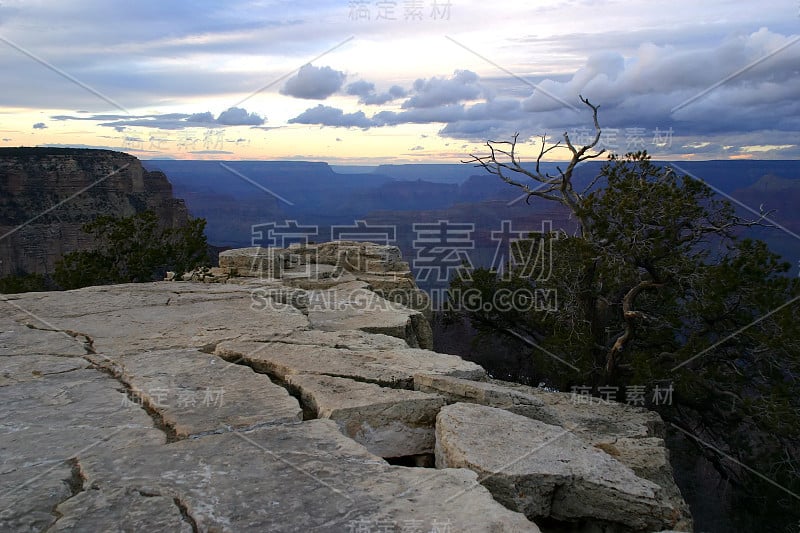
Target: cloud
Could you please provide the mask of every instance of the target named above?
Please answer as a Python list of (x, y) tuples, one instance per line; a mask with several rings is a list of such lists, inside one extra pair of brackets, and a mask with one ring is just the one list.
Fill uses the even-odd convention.
[(484, 141), (490, 138), (504, 139), (509, 137), (518, 131), (523, 132), (535, 131), (536, 126), (532, 118), (522, 111), (521, 103), (519, 99), (498, 98), (492, 100), (476, 103), (466, 108), (460, 117), (447, 123), (439, 132), (440, 136)]
[(213, 123), (215, 120), (213, 115), (209, 112), (204, 112), (200, 113), (197, 113), (189, 115), (185, 118), (187, 122), (205, 123)]
[(245, 125), (258, 126), (263, 124), (265, 120), (262, 117), (255, 113), (248, 113), (244, 108), (232, 107), (227, 110), (220, 113), (216, 120), (216, 124), (227, 125)]
[(364, 80), (360, 80), (350, 84), (346, 88), (346, 94), (359, 96), (359, 103), (366, 105), (383, 105), (396, 99), (405, 97), (408, 91), (397, 85), (393, 85), (386, 91), (382, 93), (377, 93), (374, 84)]
[(404, 109), (400, 111), (381, 111), (369, 117), (362, 111), (346, 113), (341, 109), (322, 105), (307, 110), (289, 121), (290, 123), (313, 124), (335, 127), (358, 127), (363, 129), (392, 126), (403, 124), (422, 124), (439, 123), (447, 125), (440, 133), (446, 136), (458, 137), (465, 133), (470, 133), (469, 138), (480, 138), (486, 130), (486, 123), (501, 124), (505, 121), (515, 119), (520, 117), (520, 101), (503, 98), (475, 104), (468, 107), (462, 104), (448, 104), (435, 107), (412, 109)]
[(426, 80), (418, 79), (414, 82), (412, 96), (402, 104), (403, 108), (430, 108), (450, 104), (477, 99), (484, 91), (478, 83), (479, 79), (477, 74), (468, 70), (457, 70), (449, 79), (433, 77)]
[(424, 147), (420, 145), (418, 145), (408, 149), (410, 150), (408, 151), (419, 151), (424, 150)]
[(37, 145), (38, 147), (61, 148), (79, 148), (83, 149), (106, 150), (121, 152), (155, 153), (161, 153), (156, 150), (139, 149), (131, 146), (123, 147), (118, 146), (98, 145), (67, 143), (52, 143), (48, 144), (43, 144)]
[(342, 127), (355, 127), (367, 129), (375, 125), (373, 121), (365, 116), (362, 111), (351, 113), (345, 113), (340, 109), (320, 104), (315, 107), (308, 109), (296, 117), (289, 120), (288, 123), (305, 124), (317, 124), (325, 126)]
[(249, 112), (244, 108), (232, 107), (220, 113), (216, 118), (209, 111), (190, 114), (180, 113), (149, 114), (143, 115), (105, 114), (95, 114), (87, 116), (57, 115), (49, 117), (53, 120), (60, 121), (91, 121), (98, 122), (100, 126), (115, 128), (119, 133), (130, 127), (153, 128), (167, 130), (180, 130), (191, 127), (251, 126), (257, 127), (263, 124), (267, 119), (254, 112)]
[(371, 83), (364, 80), (359, 80), (350, 84), (346, 88), (346, 93), (349, 95), (354, 95), (363, 97), (375, 93), (375, 85)]
[[(514, 71), (519, 79), (484, 66), (493, 78), (481, 78), (468, 70), (452, 71), (478, 65), (468, 53), (445, 58), (432, 53), (417, 56), (415, 44), (423, 44), (438, 31), (430, 25), (399, 26), (348, 22), (342, 2), (299, 0), (278, 3), (235, 0), (224, 4), (201, 0), (189, 11), (176, 4), (145, 0), (145, 4), (112, 6), (86, 0), (67, 3), (2, 3), (3, 35), (131, 110), (160, 110), (180, 102), (233, 102), (327, 49), (357, 27), (360, 45), (339, 48), (334, 56), (316, 60), (282, 82), (284, 95), (308, 99), (274, 125), (258, 119), (261, 110), (189, 109), (186, 114), (89, 115), (94, 111), (116, 113), (112, 107), (22, 54), (11, 52), (0, 57), (4, 70), (16, 73), (3, 92), (8, 108), (50, 109), (55, 86), (60, 108), (86, 110), (64, 120), (89, 120), (71, 125), (92, 126), (102, 123), (110, 134), (148, 138), (159, 130), (205, 129), (239, 125), (264, 131), (285, 125), (285, 117), (296, 116), (293, 123), (365, 128), (412, 124), (437, 124), (435, 128), (402, 128), (413, 140), (400, 148), (426, 141), (413, 134), (438, 130), (440, 138), (473, 140), (504, 139), (518, 130), (524, 138), (545, 132), (557, 138), (564, 131), (591, 126), (591, 113), (577, 100), (580, 93), (600, 105), (600, 121), (606, 132), (615, 129), (624, 149), (627, 128), (644, 128), (650, 140), (656, 127), (675, 131), (672, 153), (725, 155), (746, 146), (753, 155), (788, 154), (797, 143), (800, 124), (799, 42), (787, 47), (798, 33), (797, 18), (779, 10), (761, 10), (756, 17), (746, 11), (722, 10), (696, 2), (669, 13), (670, 23), (658, 25), (658, 14), (645, 2), (634, 2), (623, 11), (596, 9), (591, 23), (579, 20), (565, 25), (558, 10), (508, 6), (511, 24), (488, 17), (492, 9), (469, 1), (450, 24), (449, 33), (466, 35), (475, 20), (486, 20), (486, 36), (503, 26), (504, 42), (470, 43), (483, 54)], [(364, 50), (379, 34), (388, 32), (410, 48)], [(331, 108), (303, 109), (345, 93), (350, 104)], [(52, 120), (47, 115), (26, 115), (21, 124)], [(346, 77), (355, 64), (366, 79)], [(48, 134), (70, 130), (58, 122)], [(262, 94), (265, 107), (277, 95)], [(342, 18), (342, 24), (328, 24), (332, 17)]]
[(379, 125), (394, 125), (410, 123), (424, 124), (431, 123), (446, 123), (461, 120), (464, 116), (464, 106), (459, 104), (448, 104), (435, 107), (429, 107), (417, 109), (410, 109), (398, 112), (392, 111), (383, 111), (378, 113), (373, 117), (373, 121)]
[(303, 99), (312, 99), (323, 100), (335, 93), (341, 88), (346, 77), (345, 72), (337, 71), (328, 66), (322, 67), (316, 67), (310, 64), (307, 64), (300, 68), (297, 74), (287, 80), (280, 93), (285, 95)]
[[(510, 77), (485, 81), (472, 71), (460, 70), (451, 76), (417, 79), (399, 109), (384, 109), (370, 116), (362, 111), (347, 113), (335, 108), (319, 106), (300, 115), (293, 122), (344, 127), (389, 127), (404, 124), (441, 124), (440, 137), (477, 141), (508, 139), (517, 131), (527, 138), (547, 133), (549, 142), (559, 141), (566, 130), (576, 142), (578, 130), (592, 131), (591, 111), (578, 100), (581, 94), (600, 106), (599, 120), (604, 132), (601, 144), (610, 150), (625, 152), (638, 137), (638, 147), (662, 156), (733, 155), (740, 146), (766, 146), (760, 154), (788, 156), (800, 150), (800, 100), (800, 79), (793, 75), (800, 60), (800, 45), (792, 46), (792, 38), (762, 29), (748, 35), (736, 34), (712, 45), (693, 41), (687, 46), (645, 43), (625, 54), (605, 49), (590, 55), (570, 74), (536, 78), (537, 90)], [(376, 85), (363, 79), (347, 85), (345, 93), (357, 97), (363, 106), (382, 99)], [(671, 142), (656, 142), (657, 132), (670, 131)], [(519, 90), (501, 89), (516, 84)]]
[[(642, 44), (627, 55), (607, 50), (589, 55), (572, 74), (538, 78), (535, 90), (513, 78), (482, 80), (473, 75), (461, 76), (461, 84), (439, 78), (416, 82), (411, 97), (400, 112), (385, 111), (374, 115), (373, 121), (383, 126), (406, 123), (441, 122), (440, 136), (467, 140), (507, 139), (517, 131), (528, 137), (547, 133), (553, 141), (561, 139), (563, 131), (592, 130), (591, 112), (577, 97), (581, 94), (600, 106), (599, 119), (604, 132), (602, 144), (616, 151), (626, 151), (633, 136), (643, 138), (646, 150), (664, 156), (728, 156), (741, 146), (765, 146), (769, 148), (757, 153), (775, 157), (793, 157), (800, 149), (800, 103), (795, 96), (800, 93), (800, 79), (795, 75), (800, 59), (800, 48), (791, 37), (761, 29), (750, 34), (736, 34), (714, 44), (691, 42), (689, 46)], [(670, 131), (675, 143), (655, 142), (656, 131)], [(479, 92), (482, 101), (457, 105), (451, 103)], [(429, 104), (445, 100), (452, 104), (436, 106)], [(455, 92), (448, 94), (442, 87), (453, 87)]]
[[(467, 106), (463, 104), (447, 104), (434, 107), (407, 109), (398, 112), (392, 111), (381, 111), (372, 118), (376, 125), (393, 125), (411, 123), (425, 124), (430, 123), (443, 123), (447, 124), (445, 133), (450, 135), (460, 131), (483, 131), (486, 122), (499, 124), (518, 120), (522, 114), (519, 100), (503, 98), (485, 101)], [(468, 124), (479, 124), (478, 128), (465, 126)]]
[(778, 129), (790, 131), (799, 127), (797, 95), (800, 91), (800, 80), (796, 75), (800, 50), (791, 37), (773, 33), (763, 28), (748, 35), (734, 34), (713, 45), (682, 47), (671, 45), (642, 44), (627, 58), (616, 52), (605, 52), (589, 56), (584, 65), (566, 80), (544, 80), (522, 104), (523, 110), (538, 114), (544, 124), (553, 125), (556, 118), (563, 124), (571, 112), (550, 95), (570, 103), (577, 103), (579, 93), (602, 106), (601, 115), (606, 127), (639, 125), (645, 127), (673, 124), (700, 133), (714, 133), (764, 129)]
[(39, 122), (32, 125), (33, 129), (46, 129), (47, 127), (47, 125), (46, 124), (42, 122)]

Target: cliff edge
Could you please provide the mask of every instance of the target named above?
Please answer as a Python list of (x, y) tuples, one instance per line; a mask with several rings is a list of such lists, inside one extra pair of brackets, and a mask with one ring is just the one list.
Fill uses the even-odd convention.
[(171, 282), (93, 287), (73, 291), (0, 296), (0, 447), (3, 451), (0, 475), (0, 529), (64, 531), (108, 530), (191, 531), (582, 531), (631, 532), (692, 529), (688, 511), (674, 483), (658, 414), (608, 401), (577, 405), (569, 395), (489, 379), (482, 368), (458, 357), (427, 350), (423, 314), (392, 299), (414, 298), (397, 248), (359, 243), (329, 243), (283, 250), (247, 249), (224, 252), (219, 269), (195, 274), (202, 282)]
[(162, 172), (145, 170), (137, 158), (128, 154), (106, 150), (59, 148), (0, 148), (0, 266), (0, 277), (20, 273), (52, 273), (57, 259), (67, 252), (83, 249), (90, 245), (89, 238), (81, 232), (81, 226), (99, 215), (128, 216), (147, 210), (153, 210), (166, 227), (177, 227), (186, 223), (188, 212), (183, 200), (173, 198), (171, 185)]

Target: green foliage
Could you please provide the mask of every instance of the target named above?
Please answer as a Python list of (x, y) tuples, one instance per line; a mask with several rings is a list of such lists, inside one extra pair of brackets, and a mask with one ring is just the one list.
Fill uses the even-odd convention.
[(84, 225), (81, 229), (91, 236), (95, 247), (90, 250), (67, 253), (56, 265), (54, 280), (61, 288), (68, 289), (96, 285), (152, 281), (159, 279), (169, 270), (176, 271), (178, 275), (206, 262), (207, 248), (204, 219), (192, 219), (184, 226), (174, 229), (162, 228), (157, 217), (152, 211), (145, 211), (129, 217), (119, 218), (103, 215)]
[(0, 294), (7, 294), (44, 291), (49, 290), (49, 286), (46, 277), (40, 274), (31, 273), (27, 274), (9, 275), (0, 279)]
[[(699, 447), (725, 477), (747, 488), (744, 504), (765, 506), (767, 499), (792, 521), (800, 506), (786, 491), (753, 476), (742, 464), (769, 475), (789, 491), (800, 491), (800, 282), (786, 276), (789, 267), (762, 242), (740, 238), (741, 229), (753, 223), (739, 219), (730, 203), (717, 197), (707, 185), (653, 164), (645, 152), (610, 157), (593, 191), (581, 197), (574, 213), (582, 223), (581, 236), (559, 235), (552, 245), (553, 269), (547, 280), (532, 280), (523, 275), (524, 264), (511, 269), (512, 277), (504, 279), (487, 270), (476, 271), (468, 282), (461, 279), (451, 282), (451, 291), (478, 290), (486, 302), (501, 288), (526, 286), (558, 292), (558, 312), (525, 311), (492, 308), (465, 312), (479, 330), (521, 334), (538, 346), (530, 351), (543, 380), (565, 391), (575, 386), (612, 386), (645, 385), (649, 391), (658, 383), (674, 385), (673, 405), (657, 406), (666, 421), (713, 444), (717, 450)], [(530, 243), (540, 242), (538, 234)]]

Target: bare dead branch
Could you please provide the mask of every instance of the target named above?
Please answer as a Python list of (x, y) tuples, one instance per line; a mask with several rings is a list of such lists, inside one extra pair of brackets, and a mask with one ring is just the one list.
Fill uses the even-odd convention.
[[(486, 145), (490, 154), (482, 156), (470, 154), (470, 159), (461, 162), (469, 163), (482, 168), (489, 173), (497, 176), (505, 182), (522, 190), (526, 195), (526, 202), (535, 197), (557, 202), (567, 207), (580, 223), (580, 233), (585, 233), (589, 220), (585, 219), (580, 211), (584, 193), (576, 192), (572, 184), (573, 172), (577, 165), (586, 160), (596, 158), (603, 154), (606, 150), (592, 151), (600, 141), (601, 133), (598, 117), (598, 106), (591, 104), (588, 99), (580, 96), (580, 100), (592, 111), (595, 135), (590, 144), (578, 148), (574, 146), (567, 132), (562, 135), (565, 145), (558, 141), (548, 146), (546, 133), (540, 136), (541, 145), (533, 171), (524, 168), (517, 152), (519, 133), (515, 133), (509, 141), (501, 141), (487, 140)], [(572, 157), (565, 170), (558, 167), (558, 176), (553, 176), (542, 172), (541, 165), (543, 158), (552, 151), (564, 145), (572, 152)], [(511, 176), (520, 175), (529, 178), (533, 184), (521, 181)]]

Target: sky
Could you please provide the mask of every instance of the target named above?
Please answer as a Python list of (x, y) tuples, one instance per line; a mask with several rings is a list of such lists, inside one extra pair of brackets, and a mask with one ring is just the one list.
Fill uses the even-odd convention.
[[(0, 146), (68, 146), (113, 148), (144, 159), (309, 160), (358, 165), (417, 162), (454, 163), (485, 151), (486, 140), (507, 140), (519, 132), (518, 152), (525, 161), (535, 159), (543, 139), (550, 145), (568, 133), (575, 144), (587, 143), (593, 134), (592, 111), (579, 100), (581, 95), (599, 107), (602, 148), (619, 153), (645, 149), (657, 159), (796, 159), (800, 154), (800, 8), (799, 0), (755, 2), (676, 0), (671, 2), (582, 0), (489, 2), (466, 0), (267, 1), (149, 0), (0, 0)], [(549, 153), (550, 159), (568, 160), (568, 152), (561, 147)]]

